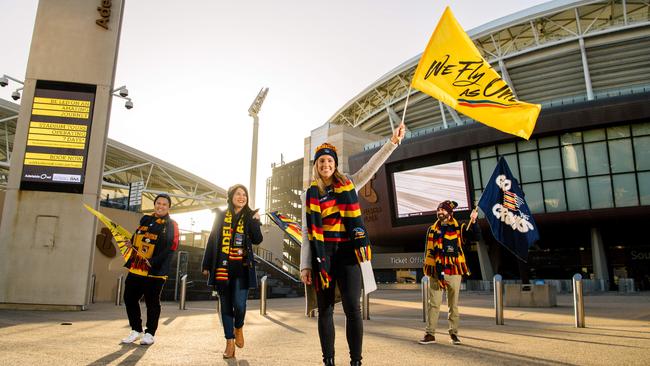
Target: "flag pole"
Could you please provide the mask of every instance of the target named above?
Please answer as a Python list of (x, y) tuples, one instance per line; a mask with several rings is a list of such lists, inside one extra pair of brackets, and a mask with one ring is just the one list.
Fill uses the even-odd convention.
[(408, 88), (406, 99), (404, 108), (402, 117), (401, 124), (404, 124), (405, 122), (405, 117), (408, 105), (411, 89), (412, 88), (410, 84), (409, 85), (409, 90)]

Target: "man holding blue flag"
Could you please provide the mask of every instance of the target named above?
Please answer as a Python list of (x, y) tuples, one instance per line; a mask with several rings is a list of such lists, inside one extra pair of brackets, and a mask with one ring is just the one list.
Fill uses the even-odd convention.
[(524, 199), (524, 194), (517, 181), (512, 174), (505, 159), (501, 157), (478, 203), (478, 207), (483, 211), (490, 226), (493, 235), (497, 241), (508, 249), (519, 259), (526, 263), (528, 255), (528, 250), (539, 238), (539, 232), (529, 208)]

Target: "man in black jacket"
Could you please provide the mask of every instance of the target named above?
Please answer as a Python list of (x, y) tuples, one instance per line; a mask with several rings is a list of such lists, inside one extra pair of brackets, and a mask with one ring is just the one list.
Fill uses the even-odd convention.
[[(142, 216), (138, 229), (128, 244), (131, 252), (125, 265), (130, 270), (125, 282), (124, 300), (131, 330), (128, 336), (122, 339), (122, 343), (131, 343), (142, 337), (140, 344), (145, 345), (150, 345), (154, 343), (154, 336), (156, 331), (161, 310), (160, 297), (169, 270), (172, 254), (178, 247), (179, 233), (177, 223), (169, 217), (169, 211), (171, 204), (171, 198), (166, 194), (159, 194), (154, 201), (154, 214)], [(147, 311), (147, 318), (146, 329), (143, 335), (141, 314), (139, 300), (144, 295)]]

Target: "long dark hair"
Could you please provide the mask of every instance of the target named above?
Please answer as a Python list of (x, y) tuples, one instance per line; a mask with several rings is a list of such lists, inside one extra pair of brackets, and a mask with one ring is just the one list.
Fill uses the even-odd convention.
[(234, 195), (237, 189), (241, 189), (245, 192), (247, 199), (246, 205), (242, 209), (242, 213), (249, 217), (252, 211), (249, 205), (250, 199), (249, 193), (246, 187), (242, 184), (235, 184), (228, 189), (227, 196), (227, 200), (228, 208), (234, 213), (234, 208), (233, 201)]

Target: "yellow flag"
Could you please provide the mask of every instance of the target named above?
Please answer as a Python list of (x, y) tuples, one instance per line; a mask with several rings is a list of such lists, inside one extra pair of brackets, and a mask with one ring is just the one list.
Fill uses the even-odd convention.
[(94, 215), (103, 223), (108, 227), (112, 234), (115, 239), (121, 254), (126, 262), (132, 253), (132, 248), (126, 247), (126, 241), (131, 239), (132, 235), (130, 232), (101, 213), (95, 210), (88, 205), (84, 204), (85, 208)]
[(533, 131), (542, 106), (518, 101), (508, 85), (481, 55), (472, 41), (455, 19), (449, 7), (447, 6), (420, 60), (411, 84), (415, 88), (439, 100), (460, 112), (482, 123), (507, 133), (528, 139)]

